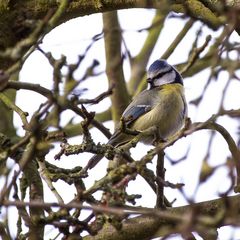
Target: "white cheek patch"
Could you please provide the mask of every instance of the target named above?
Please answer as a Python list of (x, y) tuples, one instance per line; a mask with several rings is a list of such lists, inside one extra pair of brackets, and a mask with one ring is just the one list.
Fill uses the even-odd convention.
[(160, 78), (154, 80), (154, 86), (160, 86), (162, 85), (171, 83), (175, 81), (176, 74), (175, 71), (170, 71), (172, 72), (167, 73), (163, 76)]
[(151, 79), (155, 77), (159, 74), (169, 71), (171, 68), (172, 67), (168, 66), (167, 67), (160, 69), (156, 69), (155, 71), (147, 72), (147, 78), (150, 78)]

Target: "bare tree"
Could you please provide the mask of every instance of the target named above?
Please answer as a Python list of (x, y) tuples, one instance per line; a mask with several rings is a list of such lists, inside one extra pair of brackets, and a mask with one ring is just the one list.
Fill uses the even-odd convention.
[[(48, 225), (54, 227), (63, 239), (150, 239), (156, 237), (168, 238), (172, 234), (177, 234), (184, 239), (195, 239), (193, 232), (205, 239), (218, 239), (217, 228), (228, 225), (234, 227), (239, 226), (239, 195), (229, 196), (233, 192), (238, 193), (240, 181), (240, 165), (239, 136), (236, 141), (228, 131), (227, 127), (217, 122), (220, 116), (239, 119), (240, 109), (225, 109), (226, 93), (232, 81), (239, 80), (238, 71), (239, 65), (239, 43), (229, 40), (233, 33), (239, 34), (239, 4), (235, 1), (212, 1), (208, 0), (176, 1), (155, 0), (97, 1), (35, 1), (2, 0), (0, 4), (0, 114), (0, 169), (2, 184), (0, 199), (0, 204), (3, 209), (14, 207), (18, 214), (16, 239), (45, 239), (44, 229)], [(105, 144), (98, 144), (98, 140), (93, 138), (89, 130), (95, 127), (109, 139), (112, 133), (102, 124), (111, 119), (116, 125), (120, 120), (121, 115), (133, 96), (144, 89), (146, 85), (145, 70), (164, 25), (170, 16), (182, 18), (186, 23), (177, 36), (160, 58), (168, 59), (196, 22), (201, 22), (201, 26), (189, 52), (188, 59), (175, 66), (184, 77), (192, 77), (206, 69), (210, 69), (208, 79), (201, 95), (190, 103), (198, 107), (205, 96), (206, 91), (213, 80), (221, 81), (218, 76), (223, 72), (228, 73), (228, 79), (216, 113), (203, 122), (192, 122), (188, 119), (183, 129), (166, 141), (159, 143), (139, 159), (133, 159), (129, 152), (148, 131), (137, 134), (132, 141), (122, 147), (115, 148)], [(215, 174), (216, 170), (224, 166), (228, 171), (229, 188), (216, 199), (210, 199), (205, 202), (196, 202), (185, 194), (183, 184), (166, 181), (164, 177), (164, 150), (179, 140), (201, 130), (211, 130), (208, 147), (202, 163), (198, 187)], [(40, 46), (44, 36), (57, 26), (70, 19), (95, 13), (103, 13), (103, 33), (95, 36), (86, 51), (75, 64), (69, 64), (64, 56), (56, 60), (50, 53), (42, 51)], [(149, 34), (137, 56), (131, 56), (131, 50), (127, 49), (125, 59), (122, 53), (124, 41), (116, 10), (130, 8), (155, 8), (156, 12), (151, 25), (145, 30)], [(75, 90), (91, 77), (99, 77), (96, 68), (100, 62), (93, 60), (78, 79), (75, 74), (80, 67), (90, 48), (100, 38), (104, 38), (106, 62), (106, 72), (109, 89), (92, 99), (84, 99), (82, 95), (72, 95)], [(109, 168), (103, 178), (86, 187), (86, 180), (92, 176), (85, 161), (71, 169), (61, 168), (46, 160), (46, 155), (58, 149), (55, 159), (61, 160), (63, 156), (75, 155), (77, 159), (83, 153), (104, 154), (109, 160)], [(25, 62), (34, 50), (40, 51), (49, 62), (53, 69), (53, 89), (49, 90), (38, 84), (19, 81), (19, 74)], [(133, 206), (140, 194), (127, 194), (126, 189), (129, 182), (134, 182), (137, 176), (142, 176), (156, 194), (156, 206), (146, 208)], [(45, 102), (31, 115), (18, 107), (15, 100), (17, 91), (21, 89), (32, 91), (45, 97)], [(227, 144), (230, 154), (224, 163), (212, 167), (209, 160), (215, 133), (219, 133)], [(164, 190), (168, 186), (182, 194), (189, 205), (174, 208), (164, 195)], [(76, 196), (67, 204), (54, 186), (59, 179), (75, 187)], [(87, 104), (97, 104), (107, 97), (111, 98), (111, 106), (107, 111), (96, 114), (86, 109)], [(0, 222), (0, 234), (3, 239), (11, 239), (7, 212)], [(76, 116), (80, 116), (82, 121), (78, 123), (69, 122), (64, 125), (59, 122), (67, 110), (71, 110)], [(204, 26), (208, 26), (213, 31), (218, 29), (219, 35), (213, 39), (210, 34), (201, 45), (199, 39)], [(13, 121), (13, 111), (21, 118), (24, 136), (18, 136)], [(43, 180), (55, 197), (57, 202), (45, 202), (44, 197)], [(123, 60), (129, 59), (131, 70), (130, 79), (125, 79), (123, 72)], [(82, 143), (75, 145), (69, 143), (70, 137), (83, 135)], [(146, 166), (157, 156), (156, 172), (151, 170)], [(13, 174), (8, 164), (11, 158), (19, 168)], [(95, 197), (96, 192), (104, 192), (100, 200)], [(84, 220), (82, 216), (84, 210), (88, 210), (88, 215)], [(170, 162), (175, 165), (185, 158)], [(129, 130), (122, 124), (122, 131)], [(182, 15), (175, 16), (175, 12)], [(60, 141), (62, 144), (53, 144)]]

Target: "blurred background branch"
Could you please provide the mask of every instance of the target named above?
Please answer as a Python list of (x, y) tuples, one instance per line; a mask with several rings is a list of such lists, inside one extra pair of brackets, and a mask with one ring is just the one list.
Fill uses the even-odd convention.
[[(10, 205), (14, 210), (18, 218), (15, 236), (18, 239), (45, 239), (48, 225), (54, 228), (55, 239), (150, 239), (156, 237), (168, 238), (173, 233), (184, 239), (194, 239), (196, 234), (204, 239), (217, 239), (217, 228), (228, 225), (239, 226), (239, 195), (229, 196), (239, 192), (240, 175), (239, 126), (240, 113), (238, 99), (230, 99), (232, 108), (226, 107), (225, 103), (229, 98), (232, 83), (239, 83), (240, 54), (239, 39), (232, 42), (231, 38), (234, 34), (239, 37), (239, 1), (178, 0), (174, 1), (159, 0), (95, 1), (41, 1), (31, 0), (25, 1), (5, 0), (0, 3), (0, 179), (1, 186), (0, 193), (1, 212), (0, 235), (3, 239), (12, 239)], [(107, 144), (100, 143), (100, 134), (110, 139), (109, 120), (116, 127), (124, 110), (134, 96), (146, 87), (146, 69), (154, 54), (159, 58), (172, 60), (178, 55), (174, 63), (185, 79), (184, 83), (190, 81), (195, 85), (189, 92), (193, 91), (197, 85), (195, 79), (206, 70), (206, 81), (199, 78), (203, 86), (190, 102), (189, 109), (199, 109), (202, 103), (207, 109), (215, 99), (218, 104), (213, 113), (194, 123), (188, 121), (183, 129), (175, 135), (144, 152), (138, 142), (153, 129), (136, 134), (128, 144), (115, 148)], [(56, 56), (49, 50), (42, 48), (46, 35), (62, 23), (77, 17), (84, 16), (95, 13), (102, 13), (103, 29), (93, 36), (90, 42), (71, 64), (66, 55)], [(185, 156), (175, 161), (167, 154), (185, 137), (195, 133), (200, 142), (199, 146), (204, 152), (197, 178), (197, 183), (192, 195), (185, 192), (188, 182), (180, 183), (174, 178), (175, 173), (169, 177), (166, 170), (182, 163), (190, 164), (187, 159), (193, 147), (189, 143)], [(155, 9), (150, 20), (145, 16), (131, 16), (131, 21), (138, 17), (148, 20), (149, 26), (134, 31), (138, 34), (145, 33), (145, 39), (140, 43), (138, 37), (134, 38), (134, 44), (140, 46), (135, 53), (128, 43), (125, 33), (130, 30), (121, 26), (119, 10), (131, 8)], [(36, 51), (51, 67), (51, 90), (47, 86), (48, 80), (43, 75), (40, 82), (36, 83), (34, 78), (29, 82), (19, 80), (26, 63)], [(223, 167), (226, 173), (223, 182), (227, 182), (227, 189), (218, 191), (219, 199), (204, 201), (198, 202), (197, 192), (207, 184), (214, 182), (214, 177)], [(140, 175), (153, 191), (156, 208), (132, 207), (143, 197), (139, 192), (143, 185), (135, 185)], [(104, 154), (110, 163), (106, 169), (98, 165), (91, 170), (84, 168), (91, 153)], [(211, 162), (210, 157), (221, 150), (214, 145), (217, 137), (216, 132), (220, 133), (227, 148), (222, 150), (227, 156), (222, 163), (216, 158)], [(164, 33), (167, 23), (172, 19), (176, 19), (183, 23), (180, 28), (174, 26), (170, 31), (178, 33), (165, 45)], [(187, 205), (172, 208), (174, 201), (169, 202), (165, 195), (166, 189), (171, 189), (176, 197), (180, 195)], [(222, 82), (223, 89), (215, 88), (211, 100), (206, 98), (210, 87), (217, 82)], [(33, 98), (21, 98), (16, 101), (16, 94), (26, 90), (35, 94)], [(107, 80), (107, 88), (99, 93), (93, 92), (98, 89), (97, 81)], [(185, 56), (179, 56), (178, 51), (191, 33), (195, 36), (186, 42)], [(98, 61), (101, 49), (97, 43), (104, 40), (105, 61)], [(208, 138), (207, 147), (196, 132), (203, 129)], [(24, 102), (36, 104), (33, 113), (20, 105)], [(236, 128), (233, 134), (229, 123), (220, 120), (226, 118), (235, 121)], [(84, 36), (86, 27), (80, 29), (76, 26), (75, 31)], [(93, 93), (92, 97), (85, 98), (86, 85), (88, 90)], [(191, 171), (192, 166), (185, 165), (184, 175)], [(190, 160), (195, 163), (198, 154), (196, 150)], [(132, 184), (136, 187), (132, 193), (127, 187)], [(129, 72), (125, 73), (125, 61), (129, 67)], [(42, 96), (42, 101), (36, 101), (38, 94)], [(50, 200), (50, 195), (54, 195), (54, 204)], [(106, 106), (103, 111), (100, 106), (103, 102)], [(156, 173), (150, 167), (156, 164)], [(96, 172), (101, 173), (101, 177), (95, 177)], [(103, 64), (105, 71), (99, 71)], [(37, 68), (42, 69), (40, 61)], [(162, 50), (158, 49), (159, 40)], [(133, 155), (137, 148), (138, 155)], [(67, 161), (65, 167), (60, 165)], [(71, 158), (75, 164), (71, 166)], [(82, 40), (78, 45), (84, 45)], [(208, 130), (214, 131), (208, 135)], [(158, 155), (158, 161), (153, 160)]]

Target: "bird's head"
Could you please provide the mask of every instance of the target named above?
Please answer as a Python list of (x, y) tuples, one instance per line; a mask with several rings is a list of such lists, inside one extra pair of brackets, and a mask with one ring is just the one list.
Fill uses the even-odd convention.
[(147, 82), (149, 83), (150, 87), (150, 89), (161, 86), (167, 84), (179, 83), (179, 84), (183, 85), (183, 81), (181, 76), (179, 72), (172, 66), (169, 64), (164, 60), (155, 60), (150, 66), (147, 72)]

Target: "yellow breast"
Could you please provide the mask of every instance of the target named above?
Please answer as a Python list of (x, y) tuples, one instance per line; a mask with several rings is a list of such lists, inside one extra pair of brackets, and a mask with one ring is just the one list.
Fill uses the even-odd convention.
[(161, 88), (151, 90), (152, 97), (153, 101), (153, 106), (152, 110), (145, 114), (135, 121), (132, 127), (137, 130), (143, 131), (150, 127), (155, 126), (158, 128), (158, 137), (164, 139), (177, 132), (182, 126), (187, 113), (187, 109), (184, 95), (183, 86), (179, 84), (168, 84), (161, 86)]

